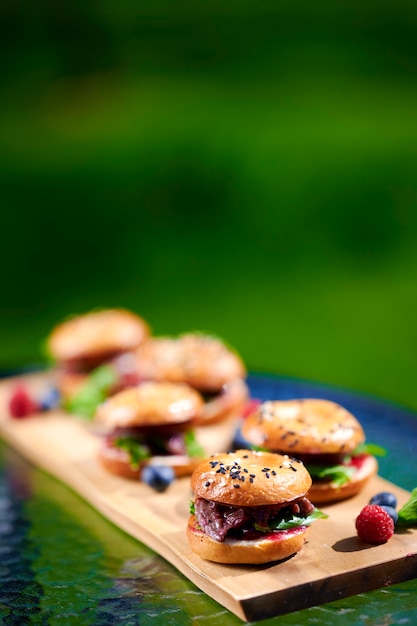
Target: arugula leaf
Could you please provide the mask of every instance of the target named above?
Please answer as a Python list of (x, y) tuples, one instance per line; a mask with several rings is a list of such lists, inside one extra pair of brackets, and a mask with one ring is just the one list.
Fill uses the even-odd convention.
[(417, 487), (413, 489), (410, 498), (398, 512), (398, 519), (397, 524), (401, 525), (405, 525), (409, 526), (417, 524)]
[(269, 452), (269, 450), (265, 447), (263, 447), (259, 445), (254, 444), (250, 444), (250, 449), (255, 451), (256, 452)]
[(352, 467), (348, 467), (343, 465), (329, 466), (331, 467), (312, 465), (307, 465), (307, 469), (312, 477), (317, 478), (330, 478), (332, 483), (336, 486), (340, 487), (349, 481), (354, 474), (356, 470)]
[(189, 509), (190, 515), (194, 515), (195, 513), (195, 502), (191, 500), (190, 499), (189, 505)]
[(94, 416), (97, 406), (103, 402), (107, 396), (109, 389), (117, 382), (117, 376), (115, 371), (110, 365), (104, 365), (97, 368), (90, 374), (82, 388), (71, 398), (65, 402), (64, 408), (69, 412), (90, 419)]
[(199, 443), (196, 438), (195, 432), (189, 429), (184, 435), (184, 442), (186, 449), (187, 455), (190, 457), (199, 457), (203, 458), (205, 455), (205, 451)]
[(261, 532), (269, 532), (277, 530), (280, 531), (302, 526), (309, 526), (317, 519), (327, 519), (329, 516), (315, 507), (311, 514), (306, 517), (300, 517), (291, 514), (280, 517), (273, 518), (266, 527), (254, 524), (255, 529)]
[(386, 449), (376, 444), (370, 443), (362, 443), (357, 446), (353, 452), (351, 456), (358, 456), (362, 454), (369, 454), (375, 456), (379, 456), (381, 457), (386, 456), (387, 452)]
[(117, 438), (116, 438), (113, 445), (119, 448), (125, 450), (129, 454), (130, 458), (130, 464), (131, 468), (135, 470), (139, 468), (140, 463), (144, 460), (150, 458), (151, 454), (149, 448), (145, 445), (133, 437), (127, 436), (122, 436)]

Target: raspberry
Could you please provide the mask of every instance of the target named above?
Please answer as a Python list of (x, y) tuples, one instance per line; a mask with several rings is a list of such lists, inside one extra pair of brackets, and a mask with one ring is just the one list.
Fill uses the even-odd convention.
[(379, 505), (366, 505), (362, 510), (356, 519), (355, 523), (357, 532), (360, 538), (364, 541), (371, 544), (377, 544), (384, 543), (390, 539), (394, 532), (394, 522), (388, 513)]
[(37, 412), (39, 408), (37, 403), (23, 386), (17, 386), (14, 390), (9, 400), (9, 406), (8, 406), (11, 417), (16, 418), (21, 418), (26, 417)]

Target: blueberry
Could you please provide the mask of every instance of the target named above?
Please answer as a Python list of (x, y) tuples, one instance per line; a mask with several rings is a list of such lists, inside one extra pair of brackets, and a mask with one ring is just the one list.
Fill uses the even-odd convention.
[(389, 514), (393, 521), (395, 526), (398, 520), (398, 512), (393, 507), (386, 505), (378, 505), (383, 509)]
[(384, 505), (390, 507), (394, 509), (397, 507), (397, 499), (395, 495), (389, 492), (379, 492), (370, 499), (369, 503), (382, 506)]
[(141, 477), (142, 481), (150, 486), (159, 492), (163, 492), (173, 481), (175, 477), (174, 471), (171, 467), (165, 466), (150, 465), (146, 465), (143, 469), (141, 473)]
[(52, 387), (43, 394), (39, 400), (39, 406), (42, 411), (46, 411), (51, 410), (59, 406), (60, 402), (60, 394), (57, 388)]

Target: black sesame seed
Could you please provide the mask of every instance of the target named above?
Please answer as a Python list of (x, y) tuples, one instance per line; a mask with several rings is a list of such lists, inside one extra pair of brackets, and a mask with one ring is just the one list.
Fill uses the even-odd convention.
[(248, 457), (249, 459), (249, 455), (245, 454), (247, 455), (243, 455), (243, 458), (247, 459)]
[(218, 461), (211, 461), (210, 464), (212, 468), (216, 467), (218, 465)]
[(208, 487), (210, 485), (210, 481), (206, 481), (205, 486)]
[(296, 472), (298, 470), (296, 468), (291, 465), (289, 466), (292, 471)]
[(251, 483), (255, 482), (254, 481), (253, 477), (251, 477), (249, 478), (250, 482)]
[(269, 480), (270, 476), (269, 472), (266, 472), (265, 474), (266, 478), (268, 478)]
[(274, 475), (276, 475), (276, 471), (274, 469), (272, 472), (272, 475), (276, 476)]
[(248, 469), (246, 468), (245, 468), (242, 470), (246, 473), (248, 473)]
[(251, 479), (252, 478), (255, 478), (257, 476), (254, 474), (250, 474)]
[(264, 467), (263, 469), (262, 467), (262, 472), (267, 472), (271, 469), (268, 467)]
[(236, 488), (240, 488), (240, 485), (238, 484), (234, 484), (233, 487)]

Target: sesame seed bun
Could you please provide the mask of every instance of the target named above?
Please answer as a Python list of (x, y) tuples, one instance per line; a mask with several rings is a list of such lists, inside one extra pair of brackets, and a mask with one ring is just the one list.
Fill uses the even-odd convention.
[[(353, 414), (335, 402), (322, 399), (299, 399), (284, 401), (266, 401), (244, 420), (241, 430), (243, 437), (251, 445), (261, 446), (270, 450), (301, 457), (309, 468), (310, 464), (334, 466), (341, 463), (345, 456), (349, 457), (354, 450), (365, 441), (365, 434), (361, 425)], [(308, 497), (315, 504), (340, 501), (357, 494), (378, 470), (378, 464), (374, 456), (362, 455), (360, 462), (352, 465), (353, 475), (341, 486), (332, 481), (331, 477), (324, 479), (314, 478)], [(315, 456), (318, 460), (315, 464)]]
[(221, 542), (214, 540), (202, 531), (197, 522), (196, 516), (192, 515), (189, 519), (187, 527), (187, 535), (192, 551), (204, 559), (225, 564), (262, 564), (281, 560), (289, 557), (300, 551), (307, 539), (309, 527), (299, 527), (286, 531), (267, 533), (259, 539), (242, 540), (227, 538)]
[(258, 506), (287, 503), (304, 496), (308, 491), (311, 485), (311, 477), (302, 463), (284, 455), (246, 450), (238, 450), (230, 453), (219, 453), (201, 462), (193, 473), (191, 480), (191, 486), (196, 496), (231, 506)]
[(136, 370), (139, 377), (144, 380), (154, 380), (186, 383), (206, 396), (197, 419), (200, 425), (212, 424), (233, 416), (239, 416), (249, 397), (249, 390), (245, 381), (246, 369), (240, 357), (219, 339), (199, 333), (187, 333), (176, 338), (168, 337), (150, 338), (137, 349), (137, 363)]
[(242, 433), (245, 439), (251, 444), (297, 456), (297, 454), (327, 454), (350, 453), (360, 444), (364, 442), (365, 436), (361, 425), (353, 415), (337, 403), (328, 400), (316, 399), (299, 399), (284, 401), (268, 401), (263, 403), (250, 415), (245, 419), (242, 428)]
[(179, 424), (191, 421), (195, 418), (203, 402), (202, 398), (198, 392), (186, 385), (166, 382), (144, 382), (137, 386), (120, 391), (109, 398), (96, 409), (95, 422), (109, 429), (174, 424)]
[(52, 357), (59, 363), (68, 361), (88, 359), (95, 359), (113, 354), (137, 349), (140, 345), (149, 335), (149, 326), (143, 319), (131, 312), (123, 309), (104, 309), (73, 317), (55, 327), (48, 338), (47, 346)]
[(246, 369), (240, 357), (219, 339), (211, 336), (198, 333), (188, 333), (176, 338), (151, 338), (140, 347), (137, 353), (138, 357), (138, 372), (144, 379), (161, 380), (186, 383), (202, 392), (217, 392), (226, 384), (238, 378), (244, 378), (246, 374)]

